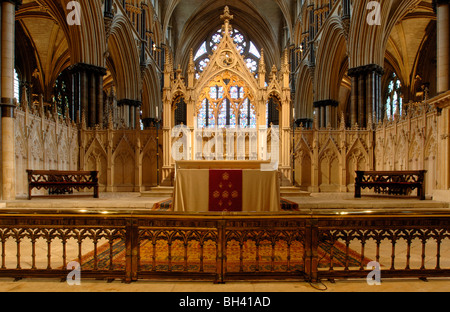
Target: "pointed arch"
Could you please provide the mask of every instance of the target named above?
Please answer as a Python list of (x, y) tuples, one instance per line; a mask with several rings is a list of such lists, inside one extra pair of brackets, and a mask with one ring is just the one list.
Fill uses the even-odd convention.
[(112, 62), (110, 71), (115, 73), (116, 91), (117, 97), (118, 99), (141, 100), (141, 72), (139, 60), (139, 53), (134, 36), (127, 24), (128, 22), (124, 16), (116, 16), (113, 21), (111, 28), (111, 34), (108, 41), (110, 56)]
[(339, 77), (341, 71), (337, 70), (330, 70), (330, 68), (336, 69), (341, 68), (342, 64), (346, 62), (347, 54), (347, 47), (345, 35), (345, 32), (342, 26), (340, 17), (329, 17), (325, 23), (317, 52), (315, 78), (315, 89), (317, 93), (317, 97), (314, 101), (329, 100), (339, 100), (339, 95), (340, 83), (343, 77)]
[(303, 62), (300, 67), (296, 80), (297, 82), (295, 100), (294, 104), (298, 113), (297, 116), (301, 118), (313, 118), (313, 109), (314, 95), (313, 80), (311, 74), (311, 69), (306, 62)]
[(161, 102), (162, 102), (160, 80), (159, 75), (156, 70), (154, 66), (148, 66), (145, 70), (143, 76), (142, 101), (142, 119), (156, 117), (156, 107), (159, 107)]
[[(105, 28), (103, 17), (102, 0), (93, 0), (89, 1), (81, 1), (81, 26), (69, 26), (66, 21), (66, 17), (68, 14), (67, 7), (63, 8), (63, 15), (60, 17), (61, 21), (58, 21), (65, 32), (69, 42), (71, 54), (71, 64), (84, 63), (101, 67), (105, 67), (104, 55), (106, 48), (106, 35), (104, 30)], [(55, 6), (55, 1), (45, 0), (47, 4), (50, 3), (54, 3), (50, 6)]]

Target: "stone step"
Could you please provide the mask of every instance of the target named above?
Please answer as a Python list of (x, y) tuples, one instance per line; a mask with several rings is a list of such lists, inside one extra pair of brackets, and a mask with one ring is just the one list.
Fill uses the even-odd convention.
[[(147, 191), (145, 191), (141, 192), (141, 197), (169, 197), (173, 196), (173, 192), (174, 188), (172, 187), (153, 187)], [(311, 196), (309, 192), (303, 191), (299, 188), (295, 187), (281, 187), (280, 190), (280, 195), (283, 197), (307, 197)]]
[(311, 193), (310, 192), (302, 191), (300, 188), (296, 187), (290, 186), (288, 187), (281, 187), (280, 190), (280, 196), (283, 197), (309, 197)]
[(141, 193), (141, 197), (172, 197), (173, 195), (174, 188), (172, 187), (165, 187), (159, 186), (161, 187), (153, 187), (151, 188), (147, 191), (142, 191)]

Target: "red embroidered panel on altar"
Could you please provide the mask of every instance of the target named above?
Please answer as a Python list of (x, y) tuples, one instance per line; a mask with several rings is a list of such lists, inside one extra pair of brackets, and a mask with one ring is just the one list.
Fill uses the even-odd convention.
[(209, 211), (242, 211), (242, 170), (209, 170)]

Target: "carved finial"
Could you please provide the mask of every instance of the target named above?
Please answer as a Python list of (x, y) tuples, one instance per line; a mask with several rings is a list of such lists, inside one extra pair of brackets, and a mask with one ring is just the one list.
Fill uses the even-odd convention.
[(225, 21), (226, 22), (227, 22), (231, 21), (234, 17), (234, 16), (230, 14), (230, 11), (228, 6), (225, 6), (224, 10), (224, 14), (222, 16), (221, 14), (221, 19)]
[(234, 16), (230, 14), (230, 12), (228, 6), (225, 6), (224, 10), (224, 14), (222, 16), (221, 14), (221, 19), (224, 20), (224, 35), (227, 36), (230, 32), (230, 26), (229, 28), (230, 20), (231, 20), (235, 17)]
[(271, 73), (272, 75), (276, 75), (277, 71), (278, 71), (276, 65), (273, 65), (272, 68)]
[(313, 119), (313, 128), (314, 130), (318, 130), (319, 129), (319, 125), (318, 118), (317, 114), (314, 114)]
[(326, 129), (327, 127), (327, 130), (331, 130), (332, 129), (331, 122), (328, 122), (327, 125)]
[(259, 72), (261, 73), (265, 73), (266, 71), (265, 66), (264, 51), (262, 48), (260, 54), (261, 56), (259, 64)]
[(191, 73), (195, 72), (195, 64), (193, 55), (193, 51), (194, 50), (190, 49), (189, 59), (188, 72), (192, 72)]
[(27, 89), (26, 85), (23, 85), (22, 90), (22, 95), (23, 93), (22, 100), (22, 107), (23, 111), (27, 111), (28, 109), (28, 104), (29, 106), (27, 94)]
[(271, 71), (271, 76), (270, 81), (275, 81), (277, 78), (277, 70), (278, 72), (276, 65), (273, 65)]
[(81, 126), (82, 130), (86, 130), (87, 128), (86, 119), (86, 115), (84, 110), (82, 110), (81, 119)]
[(344, 130), (345, 128), (345, 117), (344, 112), (341, 112), (340, 127), (341, 130)]
[(113, 120), (112, 109), (110, 109), (108, 113), (108, 128), (109, 130), (113, 130), (114, 126)]
[(283, 54), (283, 61), (282, 70), (280, 70), (284, 73), (290, 72), (289, 71), (289, 57), (288, 50), (286, 49)]
[(165, 49), (165, 70), (168, 74), (169, 73), (173, 71), (173, 61), (169, 49)]
[(372, 114), (369, 114), (367, 124), (367, 129), (369, 130), (373, 130), (373, 121)]

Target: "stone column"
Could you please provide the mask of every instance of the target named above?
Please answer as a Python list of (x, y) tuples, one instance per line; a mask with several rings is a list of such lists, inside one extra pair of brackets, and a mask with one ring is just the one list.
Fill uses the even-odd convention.
[[(450, 0), (436, 0), (432, 2), (435, 6), (437, 17), (437, 93), (442, 94), (450, 91), (450, 50)], [(439, 100), (440, 115), (438, 119), (438, 137), (440, 138), (438, 146), (438, 156), (437, 161), (439, 164), (439, 169), (436, 174), (437, 174), (438, 185), (433, 198), (438, 200), (447, 201), (450, 196), (450, 103), (446, 98)]]
[(366, 98), (367, 108), (366, 106), (367, 113), (367, 117), (366, 121), (368, 122), (370, 116), (370, 120), (374, 121), (374, 111), (376, 108), (375, 97), (374, 95), (375, 91), (375, 87), (374, 82), (375, 82), (374, 78), (375, 74), (374, 72), (368, 72), (366, 78), (366, 84), (365, 89), (366, 87)]
[(350, 0), (342, 0), (343, 11), (342, 16), (344, 19), (348, 19), (350, 18), (351, 6)]
[(105, 68), (87, 64), (79, 63), (72, 66), (71, 67), (73, 83), (72, 84), (73, 100), (72, 104), (74, 107), (74, 111), (79, 111), (76, 116), (81, 117), (83, 113), (88, 127), (93, 127), (98, 124), (103, 125), (104, 104), (103, 101), (103, 76), (107, 74)]
[(120, 107), (123, 112), (124, 112), (123, 117), (127, 126), (132, 129), (136, 129), (139, 125), (139, 121), (137, 118), (137, 113), (142, 104), (142, 102), (137, 100), (123, 99), (117, 102), (117, 106)]
[[(358, 104), (357, 106), (358, 96), (358, 88), (356, 87), (358, 84), (358, 78), (356, 75), (352, 75), (351, 78), (351, 83), (352, 87), (351, 90), (351, 94), (350, 121), (350, 125), (351, 127), (357, 123), (358, 122), (357, 118)], [(350, 71), (349, 74), (350, 76)]]
[(78, 123), (82, 122), (81, 121), (81, 115), (80, 113), (81, 109), (79, 105), (80, 101), (80, 91), (79, 86), (80, 86), (79, 82), (80, 80), (79, 78), (80, 76), (78, 72), (72, 72), (72, 105), (71, 109), (72, 115), (72, 120)]
[(440, 93), (450, 90), (450, 0), (436, 0), (437, 22), (437, 92)]
[(367, 106), (365, 95), (366, 95), (365, 80), (365, 76), (362, 72), (358, 80), (358, 111), (357, 118), (359, 127), (365, 127), (366, 123), (366, 117), (365, 119), (366, 109), (366, 104)]
[(92, 71), (92, 72), (89, 73), (89, 96), (88, 113), (89, 117), (88, 119), (88, 123), (89, 127), (94, 127), (96, 124), (96, 109), (97, 104), (96, 102), (97, 98), (96, 94), (97, 90), (96, 85), (96, 73)]
[(314, 107), (315, 107), (318, 124), (318, 126), (322, 128), (326, 127), (330, 124), (332, 128), (336, 126), (336, 121), (335, 123), (336, 118), (332, 115), (335, 110), (333, 109), (338, 106), (338, 101), (337, 101), (330, 99), (329, 100), (325, 100), (319, 101), (314, 102)]
[(320, 107), (320, 121), (319, 123), (321, 128), (325, 128), (326, 126), (326, 119), (325, 108), (322, 104)]
[(130, 120), (130, 126), (132, 129), (136, 129), (136, 107), (134, 105), (130, 105), (129, 108), (130, 108), (129, 112)]
[(80, 99), (79, 107), (81, 108), (81, 112), (80, 113), (82, 119), (84, 116), (84, 120), (88, 126), (88, 121), (89, 120), (88, 115), (88, 105), (89, 99), (88, 94), (88, 78), (87, 73), (84, 69), (80, 69), (80, 82), (79, 80), (80, 86), (79, 85), (80, 93)]
[(96, 75), (96, 88), (97, 86), (96, 95), (96, 124), (103, 126), (104, 116), (104, 105), (103, 84), (103, 76), (101, 73)]
[(22, 3), (20, 1), (2, 1), (1, 6), (1, 119), (2, 177), (2, 200), (14, 200), (16, 195), (15, 192), (15, 179), (16, 175), (15, 168), (15, 163), (14, 110), (15, 108), (13, 100), (14, 96), (14, 80), (15, 52), (15, 14), (16, 6)]
[(314, 40), (315, 34), (316, 34), (314, 25), (315, 25), (314, 5), (312, 4), (310, 5), (309, 5), (307, 9), (309, 10), (309, 24), (310, 22), (309, 29), (309, 35), (310, 55), (310, 63), (311, 65), (315, 64), (315, 57)]
[(111, 18), (114, 17), (112, 5), (113, 0), (105, 0), (104, 3), (104, 16), (107, 17)]
[(350, 69), (347, 74), (352, 78), (352, 87), (350, 117), (351, 127), (357, 122), (359, 127), (366, 127), (370, 115), (373, 122), (376, 122), (382, 117), (381, 92), (380, 86), (381, 82), (381, 77), (384, 73), (384, 69), (375, 64), (372, 64)]

